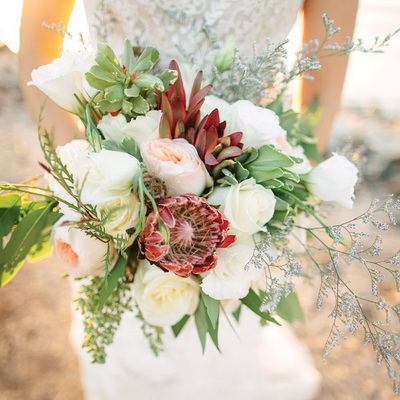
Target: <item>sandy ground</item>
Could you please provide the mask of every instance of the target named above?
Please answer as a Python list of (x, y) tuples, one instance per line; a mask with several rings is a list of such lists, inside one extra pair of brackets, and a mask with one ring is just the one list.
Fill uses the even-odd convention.
[[(62, 271), (52, 257), (36, 265), (27, 264), (12, 282), (0, 290), (0, 400), (78, 400), (82, 398), (77, 361), (69, 345), (68, 336), (70, 321), (70, 301), (71, 293), (67, 279), (61, 279)], [(301, 291), (307, 314), (306, 324), (297, 324), (294, 329), (311, 350), (316, 364), (323, 378), (319, 400), (388, 400), (397, 398), (392, 393), (391, 385), (382, 366), (376, 365), (374, 352), (368, 347), (363, 347), (361, 339), (356, 337), (347, 340), (339, 351), (335, 351), (326, 365), (322, 360), (322, 351), (331, 323), (326, 317), (328, 308), (318, 313), (315, 308), (315, 287)], [(16, 57), (3, 47), (0, 51), (0, 180), (19, 181), (40, 171), (35, 160), (40, 158), (35, 128), (23, 103), (16, 79)], [(375, 130), (385, 134), (385, 143), (397, 143), (397, 157), (400, 158), (399, 142), (400, 122), (379, 119), (370, 109), (361, 121), (358, 113), (348, 111), (341, 113), (334, 143), (338, 143), (347, 137), (351, 125), (355, 134), (365, 134), (367, 126), (372, 137)], [(388, 191), (399, 191), (399, 175), (391, 175), (390, 179), (378, 185), (375, 179), (386, 165), (384, 148), (379, 154), (375, 147), (371, 154), (377, 167), (366, 174), (370, 182), (361, 193), (359, 203), (360, 207), (368, 203), (371, 193), (375, 196)], [(394, 248), (398, 243), (399, 231), (394, 230), (388, 246)], [(366, 282), (360, 279), (360, 286)], [(392, 158), (396, 161), (396, 153)]]

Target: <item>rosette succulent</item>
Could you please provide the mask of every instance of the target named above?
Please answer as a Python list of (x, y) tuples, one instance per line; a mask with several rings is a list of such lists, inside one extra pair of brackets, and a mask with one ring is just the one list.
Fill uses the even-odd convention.
[[(225, 220), (220, 212), (211, 206), (206, 199), (192, 194), (187, 194), (179, 196), (165, 199), (158, 204), (158, 212), (152, 211), (147, 217), (144, 228), (141, 233), (140, 240), (146, 258), (163, 269), (170, 271), (181, 277), (188, 277), (191, 273), (200, 274), (215, 267), (218, 259), (215, 248), (226, 248), (235, 241), (236, 237), (227, 233), (229, 222)], [(169, 229), (162, 230), (163, 224)]]
[(178, 73), (178, 77), (174, 84), (169, 85), (168, 89), (164, 92), (159, 92), (159, 106), (163, 113), (160, 123), (160, 137), (172, 139), (184, 138), (195, 147), (200, 157), (210, 170), (223, 161), (229, 159), (233, 159), (243, 154), (242, 150), (243, 144), (241, 143), (242, 133), (238, 132), (233, 133), (228, 136), (224, 136), (224, 132), (226, 127), (226, 122), (221, 122), (218, 109), (200, 119), (200, 110), (205, 98), (213, 86), (208, 85), (201, 88), (202, 80), (202, 73), (198, 72), (193, 84), (189, 101), (187, 106), (185, 92), (182, 77), (177, 63), (172, 61), (169, 66), (169, 70), (176, 70)]

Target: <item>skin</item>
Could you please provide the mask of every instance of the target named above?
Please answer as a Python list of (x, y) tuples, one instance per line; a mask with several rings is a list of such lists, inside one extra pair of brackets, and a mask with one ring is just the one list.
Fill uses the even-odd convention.
[[(318, 141), (318, 147), (321, 154), (325, 154), (335, 116), (339, 110), (340, 106), (340, 100), (345, 77), (348, 60), (349, 59), (346, 55), (327, 58), (321, 60), (321, 69), (310, 74), (314, 76), (314, 81), (304, 80), (301, 81), (300, 92), (300, 107), (304, 109), (316, 96), (322, 111), (321, 119), (315, 129), (314, 134)], [(334, 40), (340, 44), (344, 42), (347, 36), (352, 36), (354, 28), (358, 5), (358, 0), (348, 0), (344, 1), (332, 0), (307, 0), (304, 5), (303, 42), (314, 39), (322, 40), (325, 35), (325, 28), (321, 21), (321, 16), (325, 13), (335, 22), (334, 27), (340, 27), (340, 31), (334, 36)]]
[[(24, 5), (22, 18), (19, 56), (20, 64), (20, 84), (26, 100), (34, 119), (38, 120), (41, 106), (46, 98), (37, 88), (25, 85), (30, 79), (31, 71), (41, 65), (48, 64), (55, 58), (61, 55), (62, 38), (53, 32), (42, 28), (42, 21), (57, 23), (62, 20), (65, 28), (67, 24), (74, 5), (74, 0), (53, 1), (45, 0), (24, 0)], [(317, 138), (320, 152), (325, 153), (335, 115), (338, 111), (340, 106), (340, 99), (348, 61), (348, 57), (339, 56), (321, 60), (322, 69), (313, 73), (315, 79), (311, 81), (302, 80), (298, 101), (299, 107), (304, 109), (316, 96), (323, 112), (321, 119), (314, 133)], [(358, 4), (358, 0), (306, 0), (304, 6), (304, 19), (303, 42), (312, 39), (323, 39), (325, 31), (320, 17), (325, 13), (335, 21), (335, 26), (341, 26), (341, 31), (335, 36), (335, 40), (341, 43), (353, 33)], [(44, 112), (43, 126), (49, 131), (57, 129), (56, 144), (63, 144), (82, 134), (75, 116), (60, 109), (52, 101), (48, 99)]]

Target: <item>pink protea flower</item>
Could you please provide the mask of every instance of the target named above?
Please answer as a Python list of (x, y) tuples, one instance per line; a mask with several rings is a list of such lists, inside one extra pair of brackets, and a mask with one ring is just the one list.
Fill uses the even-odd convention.
[[(192, 194), (186, 194), (177, 197), (165, 199), (158, 204), (158, 214), (154, 211), (149, 214), (141, 234), (141, 240), (146, 258), (163, 269), (170, 271), (181, 277), (188, 277), (191, 273), (200, 274), (215, 267), (218, 259), (215, 249), (227, 247), (235, 241), (236, 237), (227, 233), (229, 222), (225, 220), (220, 212), (211, 206), (206, 199)], [(169, 242), (162, 233), (158, 221), (158, 215), (169, 229)]]

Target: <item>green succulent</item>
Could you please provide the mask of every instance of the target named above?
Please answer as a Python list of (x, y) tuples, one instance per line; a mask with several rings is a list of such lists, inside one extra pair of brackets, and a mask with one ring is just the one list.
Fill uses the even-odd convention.
[(121, 65), (111, 47), (104, 43), (99, 43), (97, 53), (95, 58), (96, 64), (86, 74), (86, 78), (90, 86), (99, 90), (102, 95), (99, 100), (94, 103), (102, 114), (121, 112), (128, 117), (135, 118), (141, 115), (145, 115), (148, 111), (157, 107), (158, 103), (158, 98), (157, 91), (165, 91), (168, 86), (176, 81), (177, 77), (177, 72), (173, 70), (163, 70), (160, 74), (156, 75), (150, 73), (153, 68), (159, 59), (159, 51), (155, 48), (150, 46), (145, 48), (140, 56), (136, 58), (130, 41), (126, 39), (124, 47), (123, 65)]

